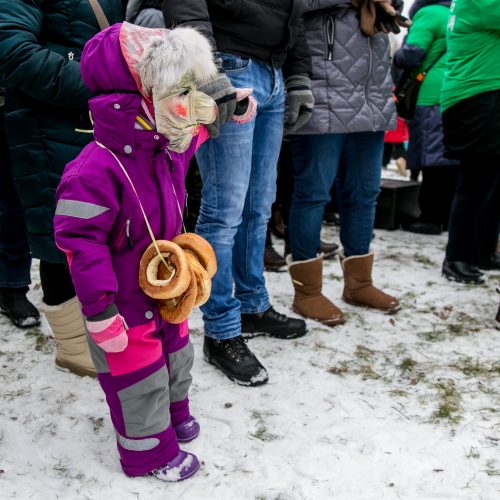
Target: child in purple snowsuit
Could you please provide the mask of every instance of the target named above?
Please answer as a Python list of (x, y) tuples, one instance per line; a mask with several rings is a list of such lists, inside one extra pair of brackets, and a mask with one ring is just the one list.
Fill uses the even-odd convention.
[(159, 315), (156, 301), (143, 293), (138, 284), (139, 260), (151, 241), (141, 209), (141, 204), (156, 239), (171, 239), (180, 233), (185, 194), (184, 179), (190, 160), (196, 149), (207, 137), (206, 128), (199, 124), (214, 121), (217, 110), (215, 101), (196, 90), (196, 85), (208, 81), (216, 72), (209, 44), (202, 35), (189, 27), (170, 30), (153, 30), (124, 23), (114, 25), (98, 34), (86, 44), (81, 60), (82, 79), (95, 95), (89, 103), (94, 125), (94, 139), (65, 170), (57, 192), (57, 208), (54, 220), (56, 243), (66, 254), (75, 288), (86, 320), (88, 342), (100, 384), (105, 393), (116, 435), (122, 468), (128, 476), (152, 475), (167, 481), (184, 479), (196, 472), (200, 464), (195, 456), (179, 450), (178, 441), (189, 441), (198, 435), (199, 425), (190, 414), (188, 398), (194, 349), (189, 341), (187, 322), (177, 325), (166, 323)]

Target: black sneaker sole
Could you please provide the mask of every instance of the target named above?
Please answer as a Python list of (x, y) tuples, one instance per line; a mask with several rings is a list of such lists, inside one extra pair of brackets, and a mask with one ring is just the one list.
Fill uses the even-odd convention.
[(295, 332), (283, 335), (275, 334), (263, 331), (243, 331), (243, 328), (241, 333), (242, 337), (246, 339), (250, 339), (263, 336), (284, 340), (291, 340), (305, 336), (307, 333), (307, 329), (302, 332)]
[(458, 283), (469, 284), (475, 284), (479, 285), (485, 283), (485, 279), (481, 277), (476, 279), (472, 278), (471, 279), (465, 278), (460, 278), (453, 274), (449, 273), (448, 273), (443, 270), (442, 275), (450, 281), (453, 281)]
[(266, 374), (266, 378), (254, 381), (245, 381), (237, 378), (233, 376), (227, 372), (216, 362), (210, 358), (205, 354), (204, 355), (205, 361), (214, 366), (231, 380), (239, 385), (247, 387), (255, 387), (266, 384), (268, 381), (267, 373), (264, 368), (264, 371)]

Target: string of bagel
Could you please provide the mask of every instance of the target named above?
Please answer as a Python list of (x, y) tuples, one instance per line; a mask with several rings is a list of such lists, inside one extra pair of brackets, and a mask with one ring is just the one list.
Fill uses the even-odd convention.
[[(139, 265), (139, 284), (144, 293), (154, 299), (158, 300), (159, 313), (162, 318), (170, 323), (178, 324), (187, 319), (193, 308), (203, 305), (209, 298), (211, 290), (211, 280), (217, 269), (217, 264), (214, 250), (206, 240), (197, 234), (184, 232), (171, 240), (156, 240), (137, 192), (133, 183), (123, 165), (114, 153), (96, 140), (98, 146), (108, 151), (116, 160), (129, 182), (135, 194), (142, 212), (152, 243), (147, 247), (142, 256)], [(178, 210), (182, 218), (180, 206), (177, 199)]]

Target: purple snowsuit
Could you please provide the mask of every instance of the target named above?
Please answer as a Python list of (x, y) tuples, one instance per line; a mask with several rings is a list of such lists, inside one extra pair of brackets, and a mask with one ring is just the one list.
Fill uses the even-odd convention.
[(135, 125), (142, 98), (121, 54), (118, 36), (121, 25), (115, 25), (95, 36), (86, 46), (81, 61), (82, 79), (96, 96), (88, 102), (94, 121), (94, 141), (87, 145), (76, 159), (67, 165), (57, 192), (57, 208), (54, 220), (56, 244), (66, 253), (73, 281), (85, 317), (107, 319), (120, 312), (128, 326), (128, 346), (123, 352), (106, 353), (87, 335), (99, 382), (105, 392), (117, 438), (117, 445), (123, 470), (128, 476), (140, 476), (165, 465), (178, 454), (179, 448), (173, 427), (189, 418), (188, 391), (191, 381), (190, 371), (193, 363), (193, 348), (189, 341), (187, 321), (180, 325), (167, 324), (159, 315), (156, 301), (143, 293), (138, 284), (138, 272), (140, 257), (151, 242), (135, 192), (112, 154), (98, 145), (97, 141), (113, 151), (125, 168), (135, 187), (156, 239), (171, 239), (181, 231), (181, 208), (185, 197), (184, 178), (199, 138), (194, 139), (187, 152), (180, 154), (166, 151), (167, 140), (155, 130), (138, 130)]

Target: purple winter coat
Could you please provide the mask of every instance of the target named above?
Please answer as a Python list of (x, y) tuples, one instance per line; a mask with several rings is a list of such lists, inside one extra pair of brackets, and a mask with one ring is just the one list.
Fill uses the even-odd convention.
[(138, 284), (138, 270), (140, 258), (151, 241), (137, 198), (129, 182), (111, 153), (97, 145), (96, 140), (115, 153), (124, 166), (136, 189), (156, 239), (171, 239), (182, 230), (181, 212), (185, 197), (184, 177), (199, 139), (195, 138), (187, 151), (181, 154), (166, 151), (168, 141), (156, 131), (136, 130), (134, 126), (142, 98), (121, 54), (118, 37), (120, 28), (119, 24), (99, 34), (86, 44), (81, 61), (81, 71), (84, 82), (96, 96), (88, 102), (94, 121), (94, 141), (87, 145), (75, 160), (66, 166), (56, 194), (58, 205), (54, 219), (55, 237), (58, 247), (66, 253), (76, 291), (86, 317), (99, 314), (114, 302), (130, 328), (154, 319), (159, 327), (160, 321), (156, 301), (143, 293)]

